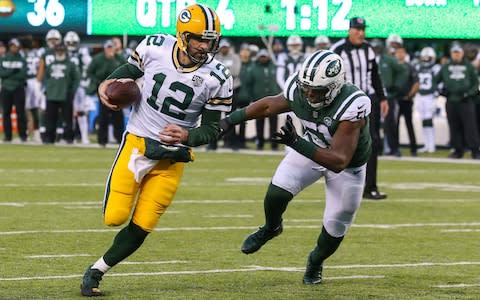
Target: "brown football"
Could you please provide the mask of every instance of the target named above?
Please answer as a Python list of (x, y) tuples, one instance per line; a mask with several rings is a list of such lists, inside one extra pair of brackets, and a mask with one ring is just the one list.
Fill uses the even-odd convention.
[(108, 85), (105, 92), (109, 99), (110, 103), (117, 105), (122, 108), (127, 107), (131, 105), (136, 102), (141, 100), (141, 92), (136, 82), (131, 79), (118, 79)]

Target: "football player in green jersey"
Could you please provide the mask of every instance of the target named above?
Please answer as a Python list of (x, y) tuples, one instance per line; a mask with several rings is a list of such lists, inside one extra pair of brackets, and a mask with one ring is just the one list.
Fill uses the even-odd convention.
[(317, 284), (322, 282), (322, 274), (323, 262), (337, 250), (353, 220), (361, 202), (366, 172), (366, 166), (371, 150), (371, 140), (368, 123), (368, 116), (371, 110), (371, 101), (363, 91), (345, 80), (344, 62), (340, 56), (328, 50), (318, 50), (306, 58), (299, 71), (290, 76), (286, 82), (283, 93), (266, 97), (252, 103), (244, 109), (237, 110), (221, 121), (220, 125), (223, 131), (228, 131), (236, 124), (249, 119), (263, 118), (280, 113), (292, 112), (300, 119), (305, 131), (303, 137), (299, 136), (289, 116), (286, 123), (274, 137), (276, 141), (291, 147), (277, 169), (268, 188), (264, 201), (266, 224), (246, 238), (241, 247), (242, 253), (251, 254), (258, 250), (269, 240), (282, 233), (282, 215), (295, 195), (321, 178), (325, 177), (326, 195), (326, 205), (323, 217), (323, 226), (316, 245), (308, 256), (306, 271), (303, 280), (304, 284)]

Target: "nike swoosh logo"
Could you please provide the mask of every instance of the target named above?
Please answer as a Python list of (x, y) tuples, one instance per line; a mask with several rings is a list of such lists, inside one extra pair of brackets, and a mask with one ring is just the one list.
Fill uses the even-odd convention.
[(362, 171), (360, 170), (355, 170), (352, 172), (354, 176), (355, 175), (356, 175), (360, 173)]
[(361, 109), (366, 105), (364, 104), (362, 105), (357, 107), (357, 109)]

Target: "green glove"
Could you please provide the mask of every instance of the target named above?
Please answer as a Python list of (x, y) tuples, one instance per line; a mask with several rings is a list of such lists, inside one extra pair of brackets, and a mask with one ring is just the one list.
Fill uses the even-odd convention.
[(191, 153), (191, 149), (186, 147), (180, 146), (175, 146), (165, 145), (155, 140), (149, 138), (145, 138), (145, 151), (144, 156), (150, 159), (155, 160), (169, 159), (176, 162), (189, 162), (194, 160), (193, 154)]

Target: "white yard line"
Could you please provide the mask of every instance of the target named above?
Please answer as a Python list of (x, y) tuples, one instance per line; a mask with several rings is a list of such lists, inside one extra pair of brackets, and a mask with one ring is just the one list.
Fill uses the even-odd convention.
[(440, 231), (443, 232), (449, 232), (447, 233), (454, 232), (480, 232), (480, 229), (444, 229)]
[(480, 284), (466, 284), (460, 283), (462, 284), (453, 284), (439, 285), (435, 285), (432, 287), (441, 288), (457, 288), (474, 287), (480, 287)]
[[(385, 229), (410, 228), (433, 227), (464, 226), (480, 226), (480, 222), (464, 222), (459, 223), (428, 223), (394, 224), (353, 224), (352, 227), (364, 228)], [(53, 230), (30, 230), (8, 231), (0, 231), (0, 235), (38, 234), (61, 233), (103, 233), (116, 232), (120, 230), (120, 228), (115, 229), (75, 229)], [(214, 226), (212, 227), (163, 227), (155, 228), (154, 231), (160, 232), (183, 231), (217, 231), (240, 230), (249, 230), (256, 229), (256, 226)], [(320, 224), (316, 225), (285, 225), (284, 228), (289, 229), (319, 229)]]
[[(96, 201), (95, 200), (91, 201), (38, 201), (32, 200), (21, 202), (1, 202), (0, 198), (0, 206), (24, 207), (27, 206), (62, 206), (66, 208), (81, 206), (95, 206), (100, 207), (102, 203), (100, 200)], [(263, 199), (259, 199), (227, 200), (215, 200), (211, 199), (199, 200), (191, 200), (189, 199), (181, 200), (182, 199), (174, 200), (172, 205), (199, 204), (232, 204), (263, 203)], [(437, 199), (404, 198), (388, 199), (388, 202), (417, 203), (428, 203), (432, 202), (439, 203), (451, 203), (474, 202), (478, 202), (478, 199), (474, 198)], [(325, 203), (324, 199), (294, 199), (292, 203), (305, 203), (309, 204), (318, 203)], [(366, 200), (363, 202), (374, 203), (386, 203), (382, 201), (375, 202)]]
[(55, 254), (53, 255), (33, 255), (25, 256), (25, 258), (30, 258), (34, 259), (41, 258), (62, 258), (81, 257), (88, 257), (93, 255), (87, 254)]
[(147, 265), (166, 264), (183, 264), (190, 263), (190, 261), (180, 260), (172, 260), (170, 261), (159, 261), (143, 262), (129, 261), (121, 262), (118, 264), (129, 265)]
[[(266, 271), (295, 272), (304, 272), (304, 267), (276, 267), (254, 266), (245, 266), (244, 268), (232, 269), (193, 270), (177, 271), (149, 272), (119, 273), (109, 273), (104, 276), (111, 277), (145, 276), (179, 275), (213, 274), (220, 273), (247, 272)], [(480, 265), (480, 262), (454, 262), (446, 263), (424, 262), (422, 263), (392, 264), (364, 265), (350, 265), (328, 266), (324, 268), (333, 269), (366, 269), (389, 268), (405, 268), (428, 267), (442, 266), (475, 265)], [(42, 276), (20, 277), (10, 277), (0, 278), (0, 281), (24, 281), (39, 280), (64, 279), (81, 278), (83, 274), (79, 274), (75, 275), (64, 275)], [(351, 279), (380, 279), (386, 277), (382, 275), (376, 275), (372, 276), (366, 275), (349, 275), (351, 276), (328, 277), (324, 280)], [(457, 287), (477, 286), (463, 284)], [(435, 287), (444, 287), (443, 285)], [(153, 262), (154, 264), (159, 262)]]

